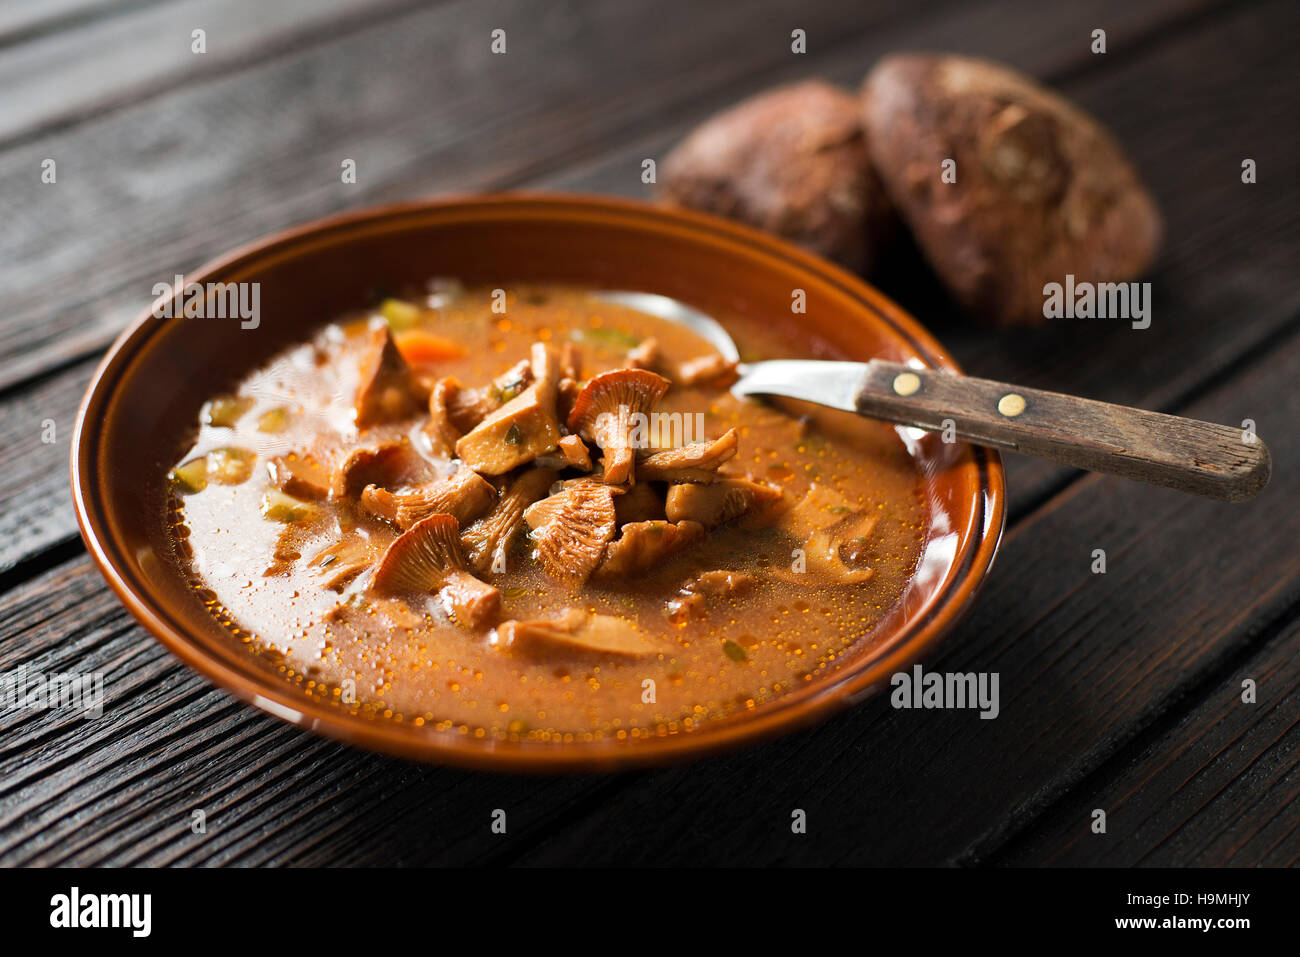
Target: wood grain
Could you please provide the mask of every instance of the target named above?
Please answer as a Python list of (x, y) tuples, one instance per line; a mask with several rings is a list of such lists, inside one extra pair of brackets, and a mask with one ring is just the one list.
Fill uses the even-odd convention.
[[(83, 556), (52, 571), (0, 599), (0, 672), (102, 673), (106, 692), (103, 716), (92, 720), (73, 710), (0, 711), (0, 865), (225, 864), (379, 860), (401, 864), (471, 862), (501, 849), (506, 840), (490, 831), (492, 810), (506, 808), (510, 834), (524, 840), (588, 793), (610, 785), (581, 778), (527, 780), (422, 767), (353, 750), (303, 733), (231, 699), (183, 667), (132, 621)], [(195, 834), (190, 825), (196, 808), (206, 814), (206, 833)], [(425, 842), (410, 845), (404, 834), (420, 832)]]
[[(1123, 750), (1096, 774), (1085, 779), (1068, 797), (1041, 817), (1024, 835), (990, 855), (986, 862), (1006, 866), (1296, 866), (1300, 861), (1300, 697), (1300, 620), (1292, 620), (1260, 650), (1216, 674), (1193, 706), (1163, 722), (1157, 734)], [(1092, 833), (1092, 812), (1099, 807), (1107, 812), (1106, 834)], [(1256, 682), (1256, 703), (1243, 702), (1243, 681)]]
[[(104, 11), (82, 4), (76, 9), (48, 11), (48, 16), (73, 25), (0, 50), (0, 146), (104, 112), (127, 103), (139, 103), (174, 86), (231, 71), (262, 59), (380, 21), (415, 6), (415, 0), (279, 0), (275, 4), (251, 0), (174, 0), (160, 4), (134, 5)], [(204, 29), (206, 53), (192, 52), (192, 30)], [(9, 25), (12, 32), (31, 34), (41, 24), (29, 22)], [(87, 16), (107, 11), (115, 16)]]
[(1253, 431), (1010, 384), (910, 367), (877, 359), (866, 364), (854, 403), (859, 414), (941, 433), (950, 428), (952, 438), (1219, 500), (1240, 502), (1257, 494), (1267, 484), (1272, 466), (1266, 445)]

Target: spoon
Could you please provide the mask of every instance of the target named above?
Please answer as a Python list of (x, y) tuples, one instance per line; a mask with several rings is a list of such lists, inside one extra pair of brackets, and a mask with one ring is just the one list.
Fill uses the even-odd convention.
[(603, 290), (594, 297), (685, 326), (714, 346), (728, 360), (736, 364), (737, 379), (731, 387), (733, 395), (780, 395), (932, 432), (946, 431), (960, 440), (1225, 501), (1242, 501), (1255, 495), (1268, 483), (1272, 460), (1265, 444), (1251, 431), (1144, 410), (877, 359), (866, 362), (806, 360), (773, 360), (743, 363), (729, 333), (712, 317), (675, 299), (657, 294)]

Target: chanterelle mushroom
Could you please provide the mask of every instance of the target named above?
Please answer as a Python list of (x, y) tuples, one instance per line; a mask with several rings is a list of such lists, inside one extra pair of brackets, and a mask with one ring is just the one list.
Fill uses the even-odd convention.
[(686, 520), (697, 521), (708, 530), (739, 517), (747, 512), (775, 504), (782, 499), (782, 492), (775, 488), (739, 478), (723, 478), (711, 484), (680, 484), (669, 487), (666, 503), (666, 516), (671, 521), (678, 522)]
[(357, 497), (367, 485), (396, 486), (422, 479), (427, 471), (427, 464), (405, 440), (383, 442), (373, 447), (363, 447), (352, 450), (334, 471), (330, 492), (336, 499)]
[(373, 565), (378, 554), (378, 549), (370, 539), (354, 534), (345, 537), (316, 553), (310, 560), (308, 566), (311, 572), (319, 581), (323, 587), (335, 591), (341, 591), (354, 580)]
[(636, 466), (637, 475), (644, 479), (666, 481), (676, 483), (709, 483), (715, 480), (718, 467), (736, 455), (738, 447), (738, 433), (733, 427), (717, 439), (692, 443), (685, 446), (657, 451), (638, 459)]
[(595, 580), (607, 581), (626, 580), (632, 575), (653, 569), (672, 556), (702, 541), (706, 534), (703, 526), (690, 520), (677, 523), (662, 521), (650, 521), (633, 523), (623, 526), (620, 537), (607, 546), (603, 560), (592, 575)]
[(367, 486), (361, 494), (361, 502), (364, 508), (402, 529), (407, 529), (431, 514), (442, 513), (451, 515), (461, 524), (467, 523), (485, 512), (497, 498), (497, 490), (473, 470), (462, 466), (452, 476), (403, 492), (396, 493), (374, 485)]
[(358, 428), (366, 428), (376, 423), (404, 418), (413, 414), (419, 409), (422, 400), (408, 366), (394, 342), (387, 325), (378, 325), (371, 330), (371, 342), (360, 364), (360, 380), (355, 401), (355, 421)]
[(616, 527), (614, 492), (609, 486), (590, 480), (583, 480), (567, 486), (558, 493), (536, 503), (524, 511), (524, 519), (533, 531), (536, 557), (548, 574), (575, 587), (580, 586), (600, 562), (607, 544), (613, 539)]
[(429, 406), (429, 420), (422, 429), (428, 438), (434, 451), (438, 454), (450, 457), (462, 433), (451, 420), (450, 405), (451, 399), (460, 390), (457, 381), (454, 377), (445, 377), (435, 382), (430, 391)]
[(782, 517), (781, 524), (793, 537), (804, 542), (805, 567), (800, 571), (778, 569), (773, 573), (786, 580), (806, 582), (808, 576), (844, 584), (860, 583), (869, 580), (875, 573), (868, 563), (870, 540), (879, 516), (862, 509), (854, 509), (842, 494), (826, 486), (814, 484), (799, 502)]
[(489, 625), (499, 617), (500, 595), (498, 589), (479, 580), (467, 571), (459, 540), (459, 524), (452, 515), (436, 514), (423, 519), (401, 535), (387, 548), (376, 569), (369, 588), (379, 595), (423, 594), (437, 592), (450, 616), (463, 625), (476, 629)]
[(550, 349), (539, 343), (533, 346), (531, 367), (534, 380), (523, 392), (489, 415), (456, 443), (456, 454), (470, 467), (483, 474), (500, 475), (556, 448), (561, 436), (555, 412), (558, 377), (557, 363)]
[(638, 428), (645, 434), (649, 433), (647, 418), (670, 387), (670, 381), (650, 371), (638, 369), (617, 369), (595, 376), (587, 382), (575, 400), (567, 421), (569, 430), (594, 441), (604, 452), (604, 481), (610, 484), (622, 484), (632, 480), (635, 451), (634, 430)]
[(564, 653), (587, 652), (615, 658), (639, 658), (655, 654), (660, 649), (634, 624), (618, 617), (594, 614), (578, 608), (570, 608), (558, 620), (508, 621), (498, 626), (497, 633), (501, 644), (512, 649), (532, 654), (551, 651)]
[(467, 549), (469, 567), (478, 575), (507, 572), (506, 561), (513, 538), (522, 529), (524, 510), (546, 494), (556, 477), (556, 471), (544, 468), (534, 468), (520, 474), (502, 494), (490, 512), (464, 530), (461, 537), (462, 545)]

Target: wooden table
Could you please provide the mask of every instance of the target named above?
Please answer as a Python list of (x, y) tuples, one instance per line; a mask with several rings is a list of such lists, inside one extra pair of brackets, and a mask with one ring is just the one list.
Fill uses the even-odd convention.
[[(57, 0), (0, 7), (0, 670), (105, 672), (107, 703), (98, 721), (57, 709), (0, 716), (0, 864), (859, 863), (888, 864), (1294, 864), (1300, 856), (1300, 295), (1294, 47), (1300, 10), (1291, 0), (1096, 0), (1090, 4), (750, 1), (742, 9), (683, 1), (419, 3), (408, 0)], [(649, 196), (639, 172), (709, 113), (779, 81), (817, 74), (853, 86), (881, 54), (903, 48), (956, 49), (1007, 60), (1065, 91), (1103, 119), (1130, 149), (1166, 213), (1169, 235), (1155, 272), (1153, 326), (1070, 319), (1033, 332), (996, 333), (964, 325), (905, 253), (876, 279), (938, 334), (971, 373), (1233, 424), (1252, 418), (1276, 457), (1272, 486), (1248, 505), (1222, 505), (1021, 460), (1009, 461), (1010, 517), (999, 560), (977, 604), (930, 668), (1000, 673), (1002, 713), (895, 711), (880, 697), (807, 731), (749, 751), (671, 769), (606, 777), (516, 778), (419, 766), (356, 751), (303, 733), (234, 700), (179, 664), (129, 618), (89, 563), (75, 528), (65, 473), (76, 407), (103, 348), (162, 282), (241, 242), (331, 211), (436, 192), (529, 187)], [(507, 55), (489, 52), (492, 29), (507, 30)], [(807, 54), (790, 53), (791, 29), (807, 30)], [(791, 834), (791, 809), (807, 811), (808, 834)], [(490, 833), (495, 808), (508, 810), (509, 834)], [(1108, 53), (1089, 52), (1093, 29), (1107, 30)], [(340, 183), (342, 160), (356, 160), (358, 183)], [(1107, 811), (1107, 834), (1089, 829), (1096, 808)], [(1258, 183), (1241, 182), (1245, 158), (1257, 162)], [(192, 53), (193, 30), (206, 30), (206, 53)], [(1096, 548), (1107, 551), (1106, 574), (1091, 571)], [(1257, 702), (1242, 702), (1243, 680), (1257, 683)], [(192, 832), (193, 810), (206, 812), (206, 833)], [(56, 183), (42, 183), (44, 160), (55, 160)]]

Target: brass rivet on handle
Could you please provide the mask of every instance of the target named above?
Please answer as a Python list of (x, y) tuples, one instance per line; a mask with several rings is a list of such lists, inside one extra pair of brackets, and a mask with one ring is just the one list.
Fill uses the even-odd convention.
[(1004, 416), (1009, 418), (1019, 416), (1025, 409), (1027, 404), (1023, 396), (1016, 393), (1009, 393), (1001, 397), (997, 405), (998, 411)]
[(896, 376), (892, 384), (893, 389), (895, 393), (901, 396), (909, 396), (915, 393), (920, 389), (921, 383), (919, 376), (911, 372), (903, 372)]

